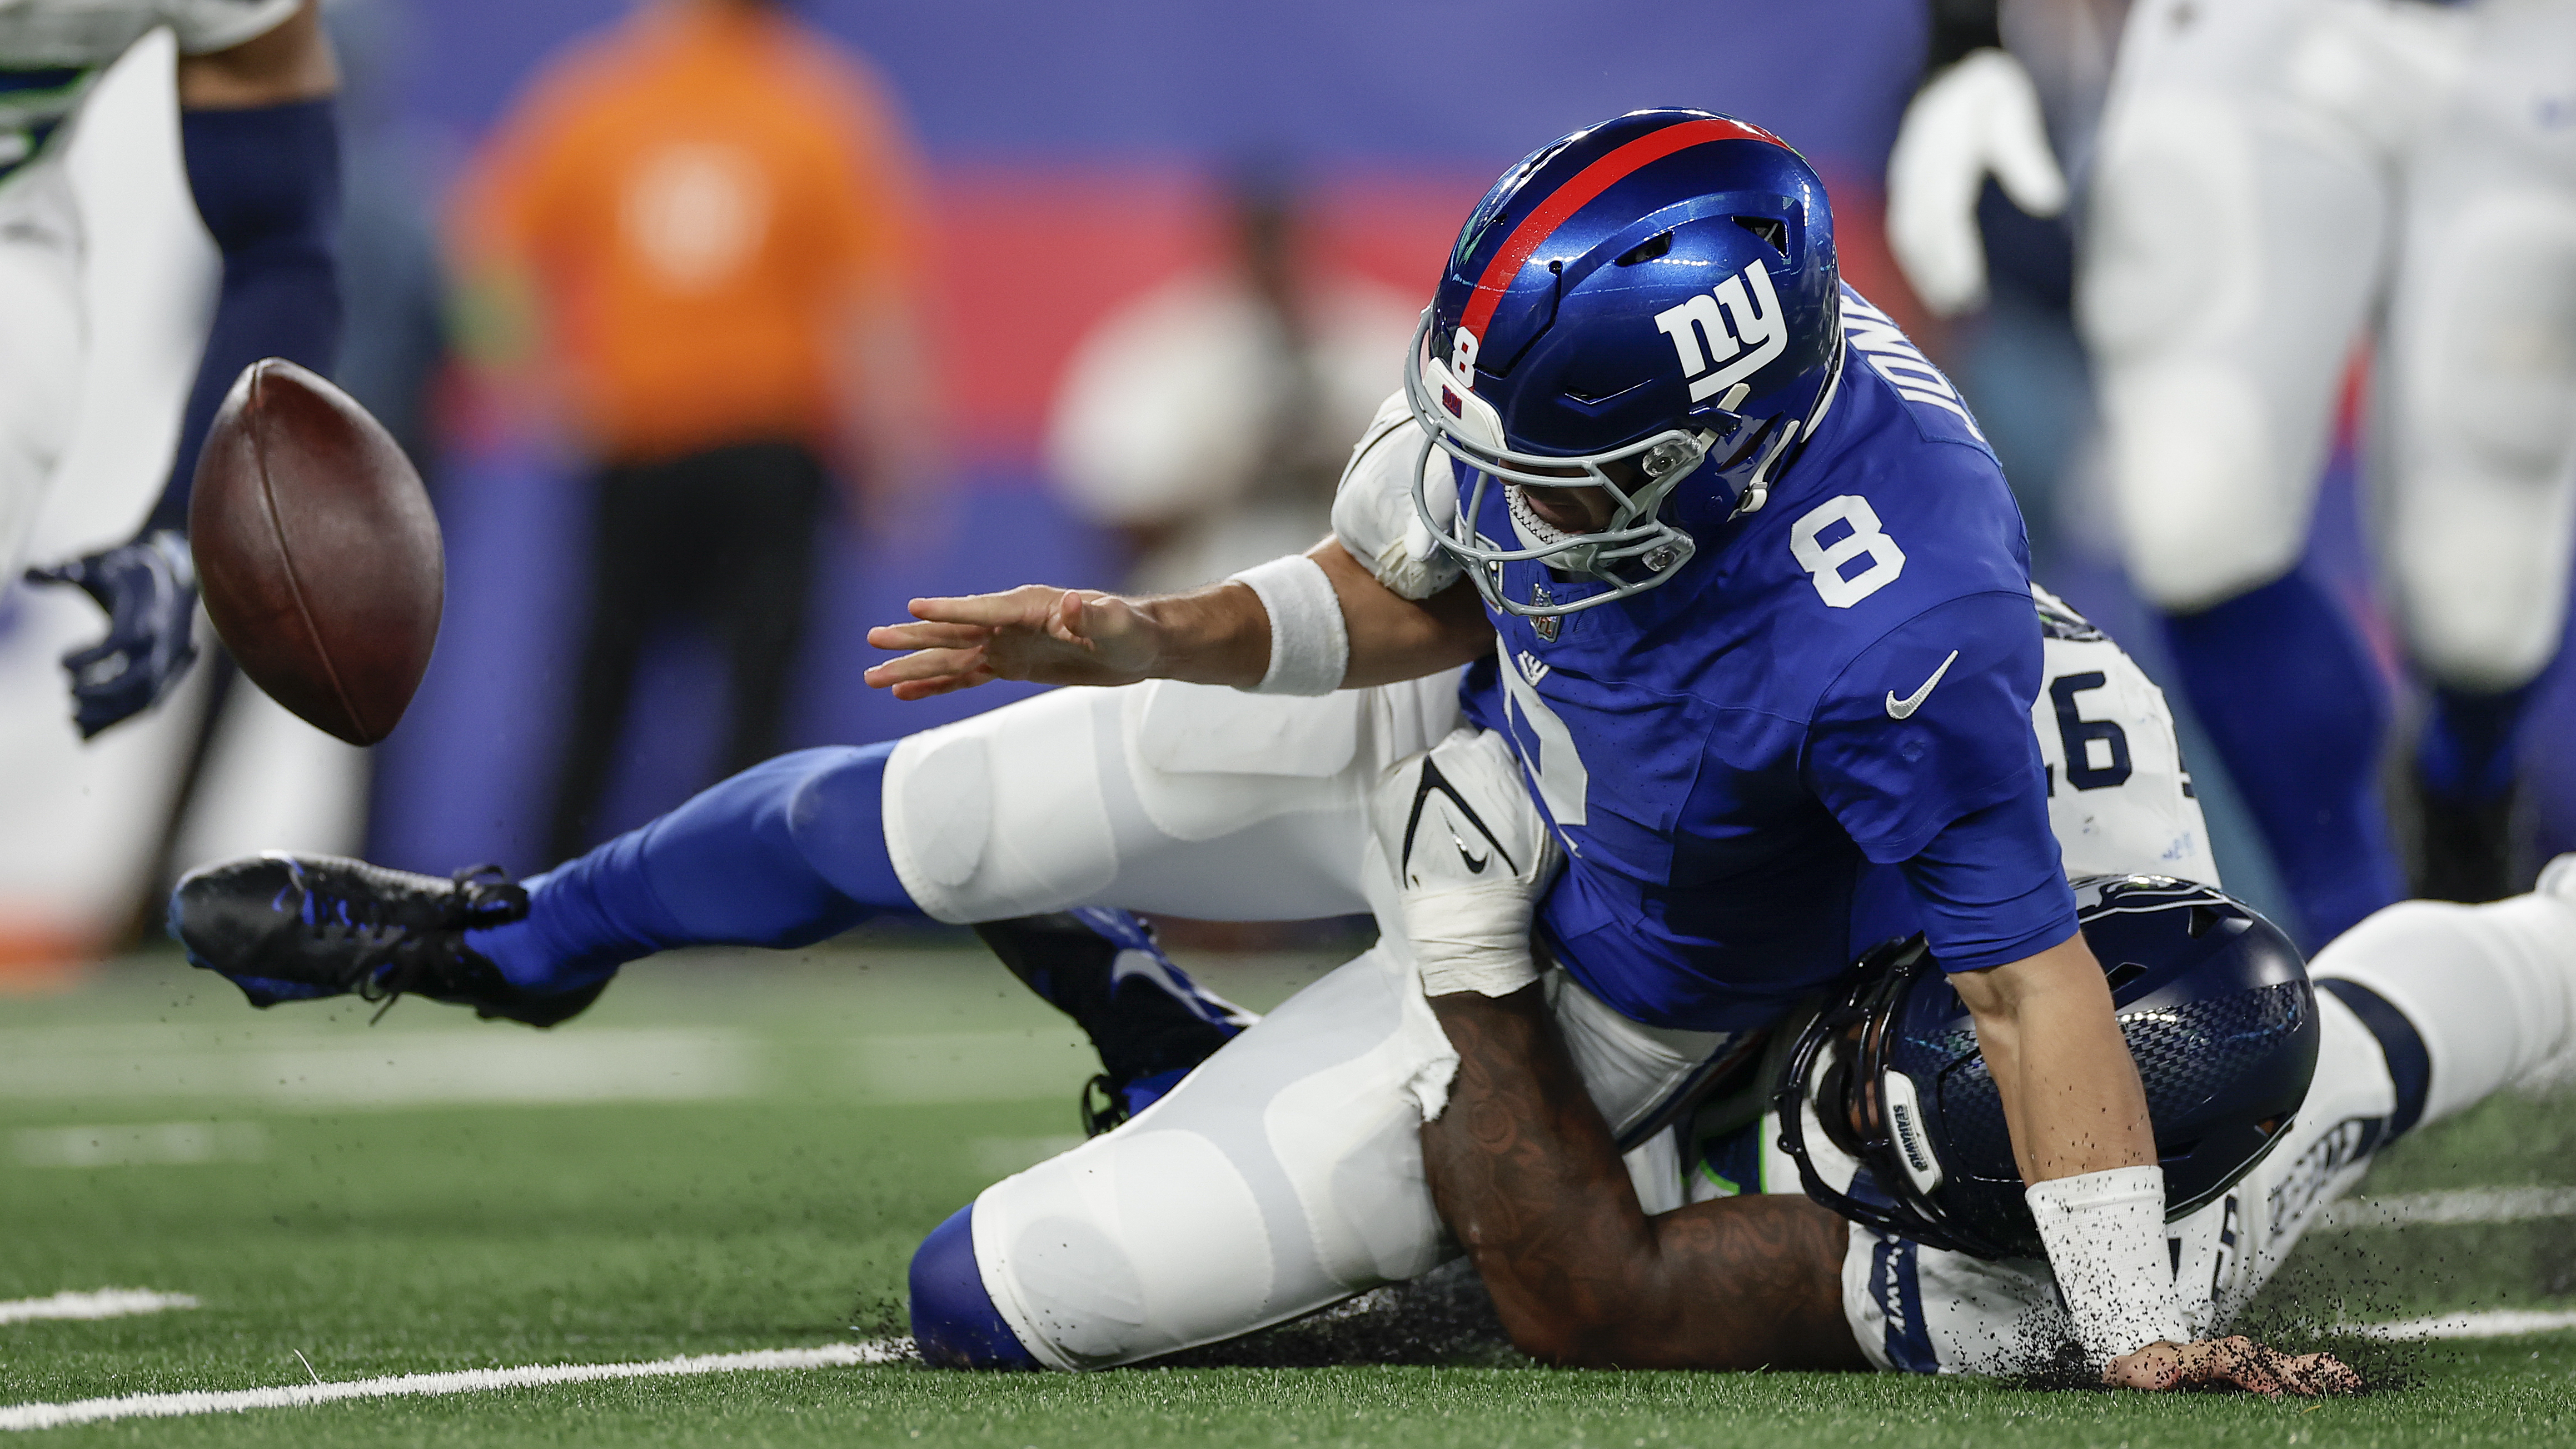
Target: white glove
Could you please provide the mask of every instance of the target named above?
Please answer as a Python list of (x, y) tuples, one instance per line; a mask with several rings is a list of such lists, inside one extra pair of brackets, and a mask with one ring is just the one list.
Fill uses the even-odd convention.
[(2035, 89), (2023, 65), (2005, 51), (1989, 47), (1974, 50), (1926, 83), (1907, 108), (1888, 162), (1886, 232), (1893, 255), (1920, 300), (1937, 315), (1953, 315), (1983, 303), (1988, 293), (1983, 241), (1976, 222), (1976, 207), (1985, 177), (1991, 172), (2017, 207), (2034, 216), (2055, 216), (2068, 202), (2068, 186), (2050, 148)]
[(1437, 547), (1415, 504), (1413, 490), (1417, 467), (1428, 481), (1425, 498), (1442, 522), (1454, 517), (1458, 501), (1447, 455), (1434, 448), (1426, 461), (1422, 447), (1424, 436), (1400, 390), (1383, 404), (1357, 447), (1339, 483), (1332, 511), (1333, 530), (1345, 549), (1391, 591), (1417, 602), (1454, 584), (1462, 574), (1457, 560)]
[(1390, 770), (1373, 793), (1369, 808), (1372, 828), (1399, 881), (1402, 922), (1419, 962), (1425, 996), (1443, 996), (1471, 990), (1499, 998), (1540, 978), (1528, 943), (1534, 906), (1561, 863), (1559, 847), (1522, 780), (1519, 765), (1507, 743), (1496, 732), (1460, 729), (1426, 754), (1414, 756)]

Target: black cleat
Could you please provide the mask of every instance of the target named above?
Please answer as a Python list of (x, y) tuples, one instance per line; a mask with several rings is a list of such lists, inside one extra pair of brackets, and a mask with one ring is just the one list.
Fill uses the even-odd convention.
[(460, 871), (448, 879), (405, 873), (339, 857), (266, 853), (196, 870), (181, 880), (171, 899), (168, 927), (194, 964), (232, 979), (256, 1007), (351, 994), (388, 1004), (405, 993), (475, 1008), (480, 1016), (548, 1028), (582, 1011), (605, 989), (605, 981), (562, 993), (534, 993), (513, 986), (492, 962), (464, 945), (465, 930), (506, 925), (527, 915), (527, 893), (493, 865)]
[(973, 928), (1017, 977), (1083, 1028), (1099, 1051), (1105, 1071), (1086, 1084), (1078, 1107), (1087, 1134), (1105, 1133), (1162, 1097), (1197, 1065), (1259, 1018), (1199, 986), (1164, 955), (1146, 924), (1126, 911), (1079, 907), (1069, 912), (986, 923)]

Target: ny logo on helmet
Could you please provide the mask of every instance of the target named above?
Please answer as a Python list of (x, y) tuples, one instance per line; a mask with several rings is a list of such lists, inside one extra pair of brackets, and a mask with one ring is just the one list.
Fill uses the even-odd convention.
[(1766, 268), (1758, 261), (1704, 293), (1656, 315), (1655, 323), (1673, 342), (1694, 403), (1734, 388), (1720, 405), (1731, 410), (1740, 405), (1747, 379), (1784, 353), (1788, 338), (1783, 312)]

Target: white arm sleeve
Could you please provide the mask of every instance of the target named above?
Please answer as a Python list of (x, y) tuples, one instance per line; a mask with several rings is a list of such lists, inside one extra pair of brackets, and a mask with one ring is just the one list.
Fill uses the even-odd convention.
[(1460, 565), (1449, 555), (1437, 549), (1414, 504), (1413, 487), (1416, 467), (1435, 471), (1425, 495), (1435, 510), (1455, 510), (1457, 492), (1449, 474), (1447, 456), (1434, 449), (1427, 460), (1423, 458), (1423, 436), (1400, 390), (1383, 403), (1358, 444), (1340, 482), (1332, 511), (1333, 531), (1343, 547), (1389, 589), (1404, 598), (1420, 601), (1444, 590), (1461, 577)]
[(2181, 1344), (2189, 1341), (2167, 1259), (2164, 1181), (2160, 1167), (2145, 1165), (2089, 1173), (2032, 1184), (2025, 1194), (2074, 1325), (2076, 1336), (2091, 1363), (2100, 1366), (2160, 1340)]

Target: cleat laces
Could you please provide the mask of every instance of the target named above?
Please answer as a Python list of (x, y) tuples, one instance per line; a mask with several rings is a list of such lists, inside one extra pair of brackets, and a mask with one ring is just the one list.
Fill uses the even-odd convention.
[(324, 896), (307, 890), (302, 918), (327, 942), (347, 940), (358, 947), (352, 989), (363, 1000), (382, 1004), (369, 1022), (374, 1025), (404, 993), (435, 989), (468, 965), (462, 941), (464, 931), (506, 925), (525, 917), (530, 906), (526, 890), (494, 863), (453, 871), (450, 889), (424, 912), (422, 903), (366, 894)]

